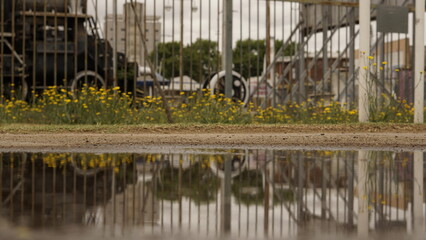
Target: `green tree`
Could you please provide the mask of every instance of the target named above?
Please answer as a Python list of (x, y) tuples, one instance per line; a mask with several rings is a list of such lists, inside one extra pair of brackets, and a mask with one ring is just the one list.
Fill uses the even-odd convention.
[[(236, 46), (233, 51), (233, 57), (234, 69), (241, 74), (246, 78), (254, 76), (259, 76), (262, 74), (264, 66), (263, 67), (265, 53), (266, 51), (265, 40), (257, 40), (248, 39), (237, 41)], [(297, 43), (291, 42), (284, 51), (284, 55), (289, 56), (295, 54), (297, 47)], [(279, 40), (275, 40), (275, 53), (283, 46), (283, 41)]]
[(179, 53), (180, 47), (179, 42), (165, 42), (167, 43), (162, 43), (158, 44), (157, 49), (157, 53), (155, 51), (151, 53), (150, 59), (153, 61), (154, 60), (156, 55), (158, 56), (158, 58), (160, 72), (163, 76), (169, 79), (174, 78), (174, 77), (179, 75)]
[[(219, 59), (219, 54), (217, 50), (217, 42), (201, 39), (199, 39), (192, 44), (184, 46), (183, 55), (184, 74), (201, 83), (207, 75), (217, 71)], [(153, 52), (150, 57), (153, 61), (157, 55), (161, 70), (161, 74), (167, 78), (172, 79), (170, 78), (178, 77), (180, 73), (179, 71), (180, 63), (179, 55), (180, 51), (180, 46), (179, 42), (168, 42), (158, 44), (158, 53)]]

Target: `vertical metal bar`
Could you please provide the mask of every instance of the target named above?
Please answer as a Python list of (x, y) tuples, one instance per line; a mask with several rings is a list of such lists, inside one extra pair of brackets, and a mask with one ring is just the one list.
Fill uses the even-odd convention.
[(181, 91), (183, 91), (183, 78), (184, 72), (183, 57), (184, 59), (183, 52), (183, 48), (184, 35), (183, 37), (184, 31), (184, 5), (183, 1), (185, 0), (180, 0), (180, 53), (179, 62), (180, 60), (179, 69), (180, 84), (179, 89)]
[(424, 156), (423, 152), (419, 151), (414, 151), (414, 167), (413, 190), (413, 222), (414, 230), (419, 233), (423, 233), (425, 226), (424, 203)]
[[(170, 165), (171, 179), (175, 179), (174, 172), (174, 161), (173, 154), (170, 154), (169, 157), (170, 161)], [(173, 226), (174, 228), (173, 222), (174, 212), (173, 207), (173, 203), (174, 202), (170, 201), (170, 207), (171, 211), (170, 218), (170, 223), (171, 227), (170, 231), (173, 232)], [(176, 189), (171, 190), (174, 191), (176, 191)]]
[(220, 53), (220, 45), (219, 47), (220, 39), (220, 31), (221, 27), (220, 23), (221, 19), (220, 16), (220, 12), (221, 8), (220, 7), (221, 1), (216, 1), (217, 3), (217, 27), (216, 25), (217, 31), (217, 36), (216, 40), (217, 44), (216, 55), (217, 55), (216, 60), (216, 68), (215, 70), (217, 73), (221, 71), (221, 57), (219, 53)]
[[(32, 95), (32, 101), (34, 104), (35, 100), (37, 82), (36, 78), (37, 72), (37, 23), (36, 14), (34, 14), (33, 17), (32, 30), (33, 28), (33, 36), (32, 43), (33, 41), (32, 50), (33, 54), (32, 59), (32, 91), (34, 91), (34, 93)], [(36, 0), (34, 0), (33, 3), (33, 8), (36, 9)], [(66, 66), (66, 61), (65, 64)], [(68, 0), (64, 0), (66, 1)]]
[(371, 0), (360, 1), (359, 13), (360, 19), (359, 50), (360, 48), (360, 68), (358, 78), (358, 100), (359, 122), (366, 122), (369, 120), (368, 95), (369, 69), (368, 71), (368, 61), (367, 57), (370, 56), (370, 26), (371, 18), (370, 14), (371, 10)]
[[(260, 64), (261, 64), (260, 60), (261, 62), (260, 56), (261, 58), (260, 43), (260, 0), (257, 0), (256, 9), (257, 16), (256, 21), (256, 36), (257, 48), (256, 65), (256, 69), (257, 85), (259, 88), (260, 84), (260, 75), (262, 74)], [(259, 95), (259, 91), (257, 91), (257, 101), (259, 105), (260, 103)], [(257, 229), (256, 227), (256, 231), (257, 233)]]
[[(57, 12), (58, 12), (56, 7), (55, 5), (54, 18), (53, 16), (54, 24), (54, 41), (53, 46), (54, 44), (53, 63), (53, 84), (54, 86), (58, 86), (57, 76), (58, 70), (58, 47), (58, 23)], [(23, 34), (24, 36), (26, 35), (24, 34)], [(23, 59), (25, 59), (24, 57)]]
[(359, 237), (367, 237), (368, 235), (369, 224), (368, 223), (368, 184), (368, 165), (367, 152), (363, 150), (358, 152), (358, 210), (357, 231)]
[[(134, 99), (136, 98), (137, 88), (137, 82), (139, 75), (139, 64), (140, 64), (137, 57), (138, 50), (137, 39), (137, 30), (138, 12), (136, 11), (137, 7), (135, 3), (131, 0), (131, 7), (126, 8), (126, 11), (129, 11), (128, 16), (133, 17), (133, 21), (127, 20), (130, 21), (130, 24), (134, 23), (134, 25), (133, 26), (129, 25), (129, 29), (131, 26), (133, 29), (133, 36), (129, 36), (133, 39), (133, 43), (131, 40), (130, 42), (133, 46), (133, 52), (131, 53), (133, 56), (133, 69), (134, 73), (133, 80), (133, 92)], [(129, 13), (132, 12), (132, 14)]]
[[(5, 158), (3, 153), (0, 153), (0, 211), (3, 211), (4, 204), (3, 201), (3, 192), (4, 190), (3, 183), (4, 185), (3, 178), (4, 177), (3, 173)], [(2, 2), (3, 4), (3, 1)]]
[[(276, 167), (275, 163), (276, 161), (276, 157), (275, 150), (271, 150), (272, 154), (272, 161), (270, 177), (272, 186), (271, 185), (270, 191), (271, 189), (271, 203), (272, 213), (271, 220), (272, 230), (271, 228), (272, 233), (272, 237), (274, 237), (275, 225), (275, 206), (274, 208), (275, 203), (274, 199), (275, 195), (275, 186), (276, 188), (275, 179), (275, 175), (276, 171), (275, 167)], [(275, 2), (274, 3), (274, 9), (276, 9)]]
[[(193, 20), (194, 4), (194, 0), (191, 0), (190, 3), (191, 7), (190, 16), (190, 32), (189, 30), (190, 36), (190, 60), (189, 73), (190, 79), (194, 79), (193, 74)], [(189, 89), (192, 94), (193, 90), (193, 81), (191, 81), (190, 84), (190, 89)]]
[[(340, 90), (340, 81), (341, 69), (342, 63), (341, 65), (342, 60), (341, 59), (339, 60), (337, 55), (336, 57), (336, 61), (339, 61), (337, 70), (337, 75), (336, 79), (337, 83), (337, 94), (336, 92), (337, 98), (335, 96), (335, 99), (339, 102), (341, 101)], [(338, 52), (340, 55), (341, 51), (341, 33), (342, 27), (336, 25), (337, 28), (338, 26), (337, 42), (338, 40)], [(340, 6), (338, 8), (338, 19), (341, 19), (341, 14), (342, 10)], [(332, 80), (333, 79), (333, 75), (331, 75)], [(332, 86), (332, 90), (333, 88), (335, 86)], [(334, 60), (333, 54), (332, 57)], [(339, 216), (338, 214), (337, 217)], [(346, 19), (347, 21), (347, 18)]]
[[(99, 42), (101, 37), (103, 37), (99, 34), (98, 27), (99, 29), (98, 22), (99, 24), (98, 9), (98, 0), (95, 0), (94, 6), (95, 14), (95, 21), (92, 27), (89, 23), (89, 27), (95, 28), (91, 30), (94, 35), (93, 37), (95, 38), (94, 41), (94, 70), (96, 74), (100, 74), (102, 72), (99, 68)], [(125, 78), (125, 83), (127, 83), (127, 61), (125, 61), (126, 66), (124, 74)], [(108, 79), (104, 78), (105, 82), (103, 83), (106, 84), (102, 87), (106, 88), (107, 86), (107, 80)], [(92, 22), (92, 18), (88, 20)], [(92, 2), (93, 4), (93, 0), (92, 0)], [(128, 84), (124, 85), (127, 86), (127, 85)], [(96, 175), (95, 178), (96, 180)]]
[(323, 46), (323, 51), (322, 56), (323, 54), (322, 65), (322, 74), (323, 72), (322, 80), (323, 78), (322, 87), (322, 93), (324, 97), (327, 89), (326, 82), (327, 81), (326, 77), (326, 73), (329, 66), (328, 61), (328, 40), (327, 42), (328, 36), (328, 31), (329, 17), (330, 11), (329, 6), (322, 6), (323, 21), (322, 24), (323, 44), (327, 44), (327, 46)]
[[(265, 65), (263, 70), (267, 75), (266, 79), (270, 80), (271, 75), (270, 74), (266, 72), (266, 68), (268, 68), (270, 64), (271, 60), (271, 15), (270, 4), (270, 0), (266, 0), (265, 2), (266, 6), (265, 7), (266, 11), (265, 15), (266, 21), (265, 29), (266, 27), (265, 38)], [(271, 91), (275, 91), (274, 87)], [(265, 99), (265, 101), (268, 101), (270, 99)], [(274, 99), (273, 102), (274, 104)]]
[(41, 202), (42, 200), (41, 207), (41, 223), (43, 228), (45, 227), (46, 221), (46, 198), (45, 200), (46, 194), (46, 165), (43, 161), (42, 163), (42, 197)]
[[(305, 79), (305, 75), (303, 74), (305, 70), (305, 51), (304, 47), (305, 43), (305, 37), (303, 31), (299, 31), (299, 38), (300, 46), (298, 50), (299, 57), (298, 68), (299, 77), (298, 82), (298, 90), (297, 101), (299, 104), (306, 98)], [(302, 22), (302, 30), (303, 28), (303, 24), (305, 23), (304, 18), (305, 18), (303, 8), (301, 4), (299, 4), (299, 22)]]
[[(132, 201), (131, 199), (132, 208), (134, 211), (132, 211), (132, 224), (135, 225), (136, 221), (136, 201), (136, 188), (137, 184), (134, 184), (132, 188)], [(137, 164), (135, 157), (135, 153), (131, 155), (132, 163), (132, 175), (136, 177), (136, 182), (138, 178), (138, 172), (136, 168)], [(161, 218), (161, 227), (163, 224), (163, 218)], [(161, 211), (162, 213), (162, 210)]]
[(231, 175), (232, 167), (232, 155), (228, 154), (223, 157), (225, 157), (224, 168), (224, 178), (222, 184), (222, 189), (223, 193), (221, 197), (221, 219), (222, 233), (226, 235), (230, 233), (231, 229), (231, 183), (232, 179)]
[[(25, 209), (24, 208), (25, 202), (24, 204), (25, 198), (25, 186), (26, 188), (25, 181), (25, 175), (26, 171), (27, 157), (28, 157), (26, 153), (22, 153), (21, 156), (22, 156), (21, 161), (21, 172), (20, 176), (22, 180), (21, 189), (20, 188), (21, 194), (20, 198), (21, 204), (20, 208), (21, 216), (19, 217), (23, 217), (25, 213), (24, 212)], [(0, 191), (2, 190), (1, 187), (1, 183), (0, 186)], [(1, 209), (1, 202), (0, 204), (0, 211)], [(2, 161), (1, 157), (0, 156), (0, 161)]]
[[(278, 89), (277, 80), (277, 65), (275, 60), (276, 56), (277, 49), (277, 38), (278, 40), (277, 33), (277, 7), (277, 1), (274, 1), (273, 8), (274, 9), (273, 14), (274, 15), (273, 20), (274, 18), (273, 25), (273, 44), (271, 61), (274, 61), (273, 71), (272, 73), (273, 87), (273, 107), (277, 107), (277, 93)], [(284, 39), (281, 40), (284, 42)], [(275, 224), (271, 225), (274, 226), (274, 225)]]
[(298, 170), (297, 177), (298, 175), (297, 184), (298, 184), (297, 191), (297, 207), (298, 205), (297, 212), (297, 219), (298, 221), (302, 221), (303, 217), (303, 196), (304, 176), (304, 172), (303, 174), (304, 168), (303, 170), (304, 164), (304, 157), (303, 157), (301, 152), (298, 152), (297, 157), (298, 155), (297, 168), (297, 172)]
[[(10, 153), (9, 168), (8, 170), (10, 174), (9, 177), (9, 216), (12, 220), (13, 219), (14, 203), (13, 188), (14, 190), (14, 153)], [(42, 207), (44, 206), (42, 203)]]
[[(238, 202), (238, 235), (240, 238), (241, 232), (241, 202)], [(243, 171), (242, 167), (239, 167), (238, 171), (239, 171), (238, 179), (238, 183), (241, 184), (242, 182), (242, 176), (241, 172)], [(238, 196), (234, 196), (237, 197), (240, 199), (241, 199), (241, 191), (242, 190), (238, 191)], [(244, 158), (248, 161), (249, 154), (245, 154)], [(242, 1), (240, 1), (240, 4), (242, 10)]]
[(348, 167), (345, 169), (348, 169), (348, 183), (347, 181), (348, 187), (348, 215), (347, 213), (348, 219), (348, 223), (349, 227), (353, 226), (354, 222), (354, 195), (355, 175), (355, 165), (354, 167), (355, 158), (354, 160), (355, 155), (351, 154), (352, 156), (350, 160), (349, 158), (349, 170)]
[(114, 43), (113, 52), (113, 77), (114, 81), (113, 82), (113, 86), (116, 87), (118, 83), (117, 74), (117, 64), (118, 58), (117, 54), (118, 48), (118, 40), (119, 42), (118, 35), (118, 7), (117, 0), (113, 0), (113, 8), (114, 28)]
[[(175, 56), (175, 18), (175, 0), (172, 0), (172, 56)], [(172, 61), (171, 72), (171, 80), (172, 78), (171, 85), (171, 91), (173, 97), (175, 94), (176, 89), (175, 88), (175, 81), (173, 81), (175, 76), (175, 61)]]
[[(190, 198), (188, 202), (188, 228), (189, 232), (191, 230), (192, 218), (192, 199)], [(186, 155), (188, 156), (189, 166), (189, 170), (190, 168), (193, 172), (193, 160), (195, 156), (195, 155), (190, 154), (192, 155)], [(188, 179), (189, 187), (190, 188), (192, 189), (193, 185), (193, 180), (192, 178), (193, 174), (190, 174)], [(192, 0), (191, 1), (191, 7), (192, 5)], [(194, 180), (197, 181), (197, 179)]]
[(223, 58), (222, 60), (223, 68), (225, 71), (225, 98), (232, 98), (232, 84), (233, 86), (232, 71), (233, 60), (232, 51), (232, 40), (233, 22), (232, 18), (233, 10), (233, 0), (223, 0), (223, 11), (224, 15), (223, 22)]
[(16, 93), (14, 92), (15, 88), (15, 58), (14, 54), (15, 50), (15, 43), (16, 31), (15, 27), (16, 11), (16, 2), (14, 1), (12, 1), (12, 5), (11, 14), (12, 18), (11, 19), (11, 30), (12, 34), (11, 39), (11, 47), (12, 45), (11, 54), (11, 77), (10, 86), (11, 95), (10, 93), (11, 99), (12, 100), (14, 100), (16, 96)]
[[(104, 75), (105, 82), (108, 82), (111, 77), (110, 74), (111, 67), (110, 64), (109, 59), (111, 59), (109, 48), (109, 32), (111, 27), (108, 20), (106, 22), (105, 20), (104, 40), (103, 53), (104, 59), (103, 63)], [(105, 8), (104, 14), (107, 18), (108, 16), (109, 6), (108, 1), (109, 0), (105, 0), (104, 4)], [(115, 51), (116, 51), (116, 49), (112, 50)]]
[[(74, 168), (72, 169), (73, 173), (73, 179), (72, 186), (73, 190), (72, 211), (72, 216), (73, 222), (76, 222), (77, 216), (76, 217), (77, 199), (77, 177), (76, 168)], [(72, 155), (71, 157), (73, 158), (73, 157), (76, 158), (76, 155)], [(76, 159), (72, 159), (74, 160)]]
[[(255, 214), (254, 212), (255, 218), (255, 230), (254, 228), (255, 235), (257, 238), (258, 228), (258, 215), (259, 217), (258, 208), (258, 204), (256, 204), (255, 207)], [(259, 153), (260, 150), (256, 150), (256, 169), (255, 169), (257, 173), (259, 172)], [(259, 178), (259, 174), (256, 174), (256, 181), (254, 182), (258, 183), (262, 180), (260, 179)], [(259, 200), (259, 196), (257, 194), (256, 196), (256, 202), (260, 201)]]
[[(118, 164), (122, 163), (121, 164), (120, 166), (122, 171), (122, 179), (119, 180), (123, 181), (123, 198), (124, 200), (122, 204), (121, 203), (122, 211), (122, 224), (123, 233), (126, 227), (128, 217), (128, 213), (127, 209), (129, 209), (127, 200), (128, 201), (127, 184), (127, 164), (126, 160), (127, 156), (123, 156), (120, 158), (119, 156), (118, 160)], [(133, 179), (131, 180), (132, 182), (130, 183), (134, 184)]]
[(415, 0), (415, 22), (414, 20), (415, 27), (415, 39), (414, 46), (415, 50), (414, 75), (415, 89), (414, 112), (414, 123), (423, 123), (424, 121), (424, 73), (425, 63), (424, 56), (425, 58), (424, 45), (424, 36), (425, 18), (424, 16), (425, 0)]
[[(69, 34), (68, 28), (68, 24), (69, 20), (68, 17), (68, 13), (66, 10), (63, 18), (64, 24), (64, 51), (63, 55), (64, 59), (64, 69), (63, 84), (66, 89), (68, 84), (70, 83), (68, 77), (68, 66), (69, 62), (68, 60), (69, 56), (68, 55), (68, 43), (69, 37), (68, 32)], [(36, 91), (35, 80), (35, 76), (34, 74), (33, 85), (33, 102), (35, 102), (35, 95)], [(64, 8), (68, 7), (68, 0), (64, 0)], [(33, 71), (35, 72), (34, 68), (36, 67), (33, 64)], [(32, 50), (35, 50), (35, 46), (34, 44), (34, 49)], [(35, 34), (35, 29), (34, 31), (33, 35), (34, 34)], [(33, 41), (35, 41), (35, 36)], [(34, 63), (35, 61), (35, 56), (34, 58)]]
[(321, 160), (321, 200), (321, 215), (322, 219), (326, 219), (327, 215), (327, 205), (326, 201), (327, 199), (327, 195), (326, 174), (326, 169), (325, 160), (323, 157)]
[[(26, 47), (27, 41), (26, 36), (27, 34), (25, 30), (27, 28), (26, 19), (26, 15), (22, 13), (22, 19), (21, 17), (22, 25), (22, 39), (21, 52), (23, 61), (21, 75), (21, 86), (22, 100), (28, 100), (27, 96), (24, 96), (24, 87), (27, 82), (26, 78), (27, 73), (26, 54)], [(22, 8), (22, 12), (25, 12), (26, 6), (26, 2), (24, 1)], [(0, 103), (1, 101), (1, 97), (2, 95), (0, 91), (0, 93)], [(56, 40), (56, 36), (55, 34), (55, 38)], [(0, 70), (3, 71), (3, 70), (4, 69)]]
[(31, 220), (34, 221), (35, 219), (35, 186), (36, 182), (35, 173), (35, 161), (37, 160), (36, 156), (38, 155), (34, 154), (34, 158), (32, 159), (31, 170)]
[(264, 237), (268, 236), (269, 232), (269, 218), (270, 200), (271, 196), (270, 195), (270, 186), (269, 179), (270, 175), (268, 167), (268, 152), (269, 151), (265, 150), (265, 160), (264, 165), (262, 170), (263, 174), (264, 187), (264, 191), (263, 208), (264, 208), (263, 223)]
[[(199, 7), (200, 12), (199, 15), (199, 39), (202, 39), (203, 34), (202, 27), (203, 23), (202, 19), (203, 11), (203, 6), (202, 4), (203, 0), (200, 0), (199, 3), (200, 4)], [(199, 62), (199, 66), (198, 70), (199, 72), (202, 73), (202, 62), (200, 58)], [(200, 90), (202, 85), (203, 80), (202, 78), (202, 74), (201, 74), (200, 75), (200, 80), (199, 78), (200, 86)], [(217, 43), (219, 44), (219, 42)], [(219, 47), (219, 45), (217, 46)], [(200, 48), (199, 50), (201, 50)], [(219, 12), (219, 9), (218, 10)]]
[[(57, 208), (56, 199), (56, 177), (57, 175), (56, 170), (58, 166), (56, 165), (61, 163), (55, 157), (55, 162), (52, 171), (53, 171), (52, 178), (52, 191), (51, 189), (52, 197), (52, 209), (53, 207), (52, 215), (56, 217), (57, 215), (56, 206)], [(53, 221), (53, 225), (56, 226), (56, 221)]]
[[(1, 40), (0, 49), (0, 61), (2, 70), (0, 72), (0, 103), (4, 103), (3, 95), (4, 97), (4, 65), (5, 67), (4, 60), (4, 54), (5, 28), (4, 24), (5, 20), (5, 12), (6, 14), (5, 6), (5, 2), (6, 1), (2, 0), (0, 4), (1, 4), (0, 11), (1, 9), (0, 16), (0, 35)], [(0, 204), (2, 200), (1, 195), (0, 194)], [(0, 206), (2, 205), (1, 203)]]
[[(183, 172), (182, 159), (182, 154), (179, 154), (178, 167), (178, 223), (180, 230), (182, 226), (182, 216), (183, 211), (182, 207), (183, 197), (182, 187), (183, 181), (182, 177)], [(184, 0), (180, 0), (182, 1)], [(182, 6), (183, 8), (183, 5)]]
[[(142, 61), (144, 62), (139, 64), (142, 64), (145, 68), (148, 64), (147, 63), (147, 59), (149, 56), (148, 51), (149, 53), (149, 46), (146, 41), (147, 41), (148, 36), (147, 35), (147, 9), (146, 0), (144, 0), (142, 4), (143, 8), (140, 13), (141, 14), (135, 18), (140, 19), (143, 21), (141, 27), (142, 25), (142, 29), (139, 29), (139, 35), (141, 39), (142, 37), (141, 43), (142, 43), (141, 48), (142, 56), (143, 56)], [(143, 88), (144, 96), (150, 95), (149, 94), (149, 92), (147, 88), (147, 76), (145, 73), (143, 76)], [(144, 45), (148, 48), (146, 52), (146, 54), (144, 50)], [(154, 72), (154, 67), (152, 67), (152, 70), (150, 67), (150, 71)]]
[[(245, 21), (248, 21), (248, 41), (251, 42), (251, 34), (252, 22), (251, 23), (252, 16), (251, 18), (252, 10), (252, 4), (251, 6), (252, 1), (248, 1), (248, 15), (247, 13), (248, 19)], [(248, 71), (247, 78), (249, 87), (249, 91), (251, 91), (251, 87), (252, 81), (251, 82), (252, 77), (251, 66), (252, 68), (251, 58), (248, 58)], [(257, 87), (259, 87), (258, 84)]]
[(64, 160), (64, 162), (62, 174), (62, 220), (64, 224), (66, 217), (66, 209), (67, 185), (67, 165), (69, 159), (67, 155)]

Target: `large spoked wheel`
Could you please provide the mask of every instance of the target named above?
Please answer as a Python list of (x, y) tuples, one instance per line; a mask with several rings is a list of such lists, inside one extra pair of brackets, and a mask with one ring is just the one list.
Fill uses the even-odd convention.
[(70, 90), (73, 92), (77, 92), (77, 91), (86, 87), (93, 87), (97, 89), (104, 88), (106, 87), (104, 79), (97, 73), (93, 71), (80, 71), (75, 77), (72, 81), (70, 85)]
[(82, 162), (81, 155), (77, 154), (72, 154), (71, 157), (71, 165), (77, 175), (82, 176), (92, 177), (102, 171), (102, 168), (99, 167), (91, 168), (88, 167), (88, 163), (84, 164), (82, 164)]
[(21, 80), (17, 80), (13, 82), (14, 83), (8, 81), (4, 83), (3, 96), (6, 99), (10, 100), (14, 99), (21, 100), (26, 100), (28, 95), (28, 85), (26, 81), (27, 80), (22, 79)]
[[(232, 156), (231, 163), (231, 177), (234, 178), (239, 175), (247, 164), (247, 161), (244, 155), (238, 154), (240, 155), (236, 155)], [(225, 168), (223, 160), (222, 162), (211, 162), (210, 165), (212, 172), (220, 178), (223, 179), (225, 178)]]
[[(232, 89), (232, 99), (235, 101), (240, 101), (247, 105), (249, 98), (249, 90), (247, 82), (239, 73), (232, 71), (233, 78)], [(225, 71), (218, 72), (220, 73), (215, 74), (204, 83), (203, 88), (210, 89), (211, 94), (225, 94)]]

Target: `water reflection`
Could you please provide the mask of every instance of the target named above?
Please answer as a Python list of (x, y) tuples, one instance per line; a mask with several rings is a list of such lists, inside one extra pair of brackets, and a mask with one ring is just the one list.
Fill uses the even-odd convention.
[[(75, 225), (124, 233), (131, 231), (169, 232), (174, 231), (191, 232), (219, 236), (224, 222), (228, 220), (231, 234), (244, 237), (269, 236), (303, 236), (308, 230), (330, 233), (356, 233), (364, 235), (392, 230), (403, 231), (409, 234), (415, 231), (424, 229), (424, 166), (423, 153), (393, 152), (246, 150), (192, 150), (190, 154), (110, 154), (0, 153), (0, 195), (2, 216), (17, 225), (27, 225), (37, 228), (49, 229), (53, 227)], [(231, 201), (229, 208), (223, 208), (227, 193)], [(231, 191), (224, 191), (228, 183)], [(226, 180), (227, 169), (231, 180)]]

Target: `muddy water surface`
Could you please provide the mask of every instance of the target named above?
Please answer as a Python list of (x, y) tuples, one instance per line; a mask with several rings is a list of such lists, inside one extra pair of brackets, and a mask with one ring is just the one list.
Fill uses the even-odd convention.
[(302, 239), (338, 237), (362, 238), (413, 237), (424, 230), (424, 169), (423, 152), (292, 150), (264, 149), (235, 149), (195, 148), (169, 152), (147, 149), (145, 153), (62, 153), (6, 152), (0, 153), (1, 239), (24, 239), (65, 238), (113, 238), (136, 239), (143, 236), (154, 239), (171, 237), (185, 239), (189, 236), (217, 239), (225, 235), (235, 238), (255, 239), (270, 238)]

